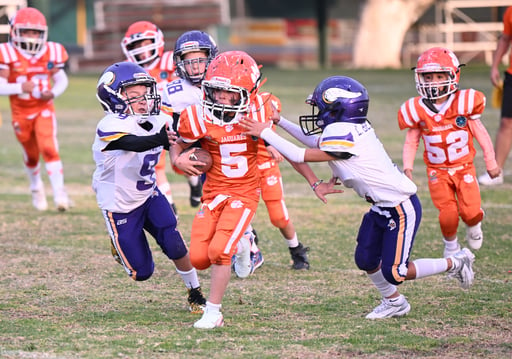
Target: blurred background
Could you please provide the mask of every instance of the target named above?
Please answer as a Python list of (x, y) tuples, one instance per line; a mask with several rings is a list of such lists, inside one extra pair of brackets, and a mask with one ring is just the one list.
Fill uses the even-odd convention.
[(28, 6), (36, 7), (46, 16), (49, 28), (49, 40), (63, 44), (70, 54), (69, 69), (71, 73), (100, 71), (112, 62), (124, 60), (120, 43), (128, 26), (136, 21), (145, 20), (155, 23), (164, 33), (167, 50), (172, 50), (177, 37), (185, 31), (197, 29), (209, 32), (216, 40), (221, 51), (237, 49), (247, 51), (261, 64), (285, 68), (393, 68), (412, 67), (419, 53), (432, 46), (446, 46), (457, 54), (462, 63), (475, 62), (490, 64), (492, 53), (496, 47), (496, 40), (502, 30), (502, 16), (507, 6), (512, 5), (512, 0), (274, 0), (32, 0), (0, 0), (0, 41), (5, 42), (8, 38), (10, 17), (21, 7)]

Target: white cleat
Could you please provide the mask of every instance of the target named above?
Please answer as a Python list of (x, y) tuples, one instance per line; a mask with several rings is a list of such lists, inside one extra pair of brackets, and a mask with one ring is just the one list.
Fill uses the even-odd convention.
[(460, 284), (463, 289), (469, 289), (473, 283), (474, 277), (474, 272), (472, 267), (475, 257), (473, 253), (467, 248), (463, 248), (463, 249), (450, 257), (453, 263), (452, 267), (448, 272), (449, 277), (453, 277), (459, 280)]
[(48, 209), (48, 205), (44, 188), (42, 186), (37, 189), (32, 190), (32, 203), (35, 208), (40, 211), (44, 211)]
[(209, 313), (208, 308), (206, 308), (200, 320), (196, 321), (193, 326), (198, 329), (213, 329), (218, 327), (222, 327), (224, 324), (223, 316), (221, 312), (219, 311), (214, 312), (210, 312)]
[(236, 274), (240, 278), (245, 278), (249, 276), (253, 272), (252, 268), (251, 253), (251, 244), (249, 236), (247, 233), (243, 235), (238, 244), (238, 249), (235, 255), (235, 261), (233, 265), (233, 268)]
[(474, 226), (467, 226), (466, 233), (466, 239), (469, 247), (473, 250), (478, 250), (481, 248), (483, 241), (483, 233), (481, 227), (481, 222)]
[(403, 316), (409, 313), (410, 309), (410, 306), (406, 299), (402, 294), (399, 297), (391, 299), (383, 298), (380, 305), (376, 307), (373, 311), (366, 316), (367, 319), (382, 319), (386, 318)]
[(70, 205), (70, 201), (68, 196), (65, 190), (61, 188), (61, 190), (57, 192), (54, 196), (54, 200), (56, 207), (58, 211), (63, 212), (69, 209)]
[(504, 183), (504, 179), (503, 172), (501, 172), (499, 176), (495, 178), (491, 178), (488, 174), (489, 173), (485, 173), (478, 177), (478, 180), (479, 184), (486, 186), (493, 186), (500, 185)]

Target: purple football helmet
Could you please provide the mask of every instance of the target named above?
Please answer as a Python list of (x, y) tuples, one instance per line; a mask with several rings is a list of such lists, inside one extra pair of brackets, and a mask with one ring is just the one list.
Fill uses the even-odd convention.
[[(321, 81), (317, 86), (312, 94), (308, 96), (306, 103), (312, 106), (312, 114), (300, 116), (299, 120), (302, 130), (305, 135), (311, 135), (321, 133), (325, 127), (332, 123), (338, 122), (359, 123), (364, 123), (367, 119), (367, 115), (369, 103), (369, 97), (366, 88), (357, 81), (349, 77), (343, 76), (331, 76)], [(318, 111), (315, 115), (315, 107), (318, 107)]]
[(148, 105), (148, 111), (147, 115), (155, 115), (160, 113), (160, 97), (157, 92), (155, 79), (148, 74), (141, 66), (131, 62), (118, 62), (106, 68), (100, 77), (97, 86), (97, 92), (96, 96), (103, 108), (105, 112), (122, 114), (127, 113), (133, 114), (131, 108), (131, 104), (136, 101), (140, 101), (140, 98), (129, 98), (125, 96), (124, 91), (127, 87), (135, 85), (142, 85), (147, 87), (147, 91), (144, 97)]
[[(176, 41), (173, 54), (173, 58), (176, 68), (176, 72), (179, 77), (187, 80), (195, 84), (200, 83), (203, 79), (207, 68), (212, 59), (217, 56), (218, 52), (217, 45), (211, 36), (205, 32), (196, 30), (188, 31), (182, 34)], [(185, 65), (190, 65), (195, 62), (200, 63), (201, 61), (205, 62), (205, 69), (202, 73), (191, 75), (187, 72)], [(189, 52), (194, 52), (197, 51), (204, 51), (206, 54), (206, 60), (196, 59), (184, 60), (183, 55)]]

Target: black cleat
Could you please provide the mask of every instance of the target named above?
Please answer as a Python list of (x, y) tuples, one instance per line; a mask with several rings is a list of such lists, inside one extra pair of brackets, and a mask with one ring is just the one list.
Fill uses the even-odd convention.
[(298, 246), (293, 248), (289, 248), (292, 260), (293, 261), (292, 268), (296, 270), (300, 270), (304, 269), (308, 270), (310, 266), (308, 261), (307, 254), (307, 252), (311, 249), (308, 247), (304, 247), (300, 242)]
[(189, 311), (194, 314), (202, 314), (206, 305), (206, 300), (203, 295), (201, 289), (201, 287), (196, 287), (198, 288), (194, 288), (188, 289), (188, 295)]

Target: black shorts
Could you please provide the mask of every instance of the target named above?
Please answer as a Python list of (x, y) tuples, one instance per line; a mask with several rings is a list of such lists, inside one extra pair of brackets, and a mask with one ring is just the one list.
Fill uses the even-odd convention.
[(505, 117), (512, 118), (512, 74), (505, 72), (505, 77), (503, 87), (503, 95), (501, 111), (501, 117)]

